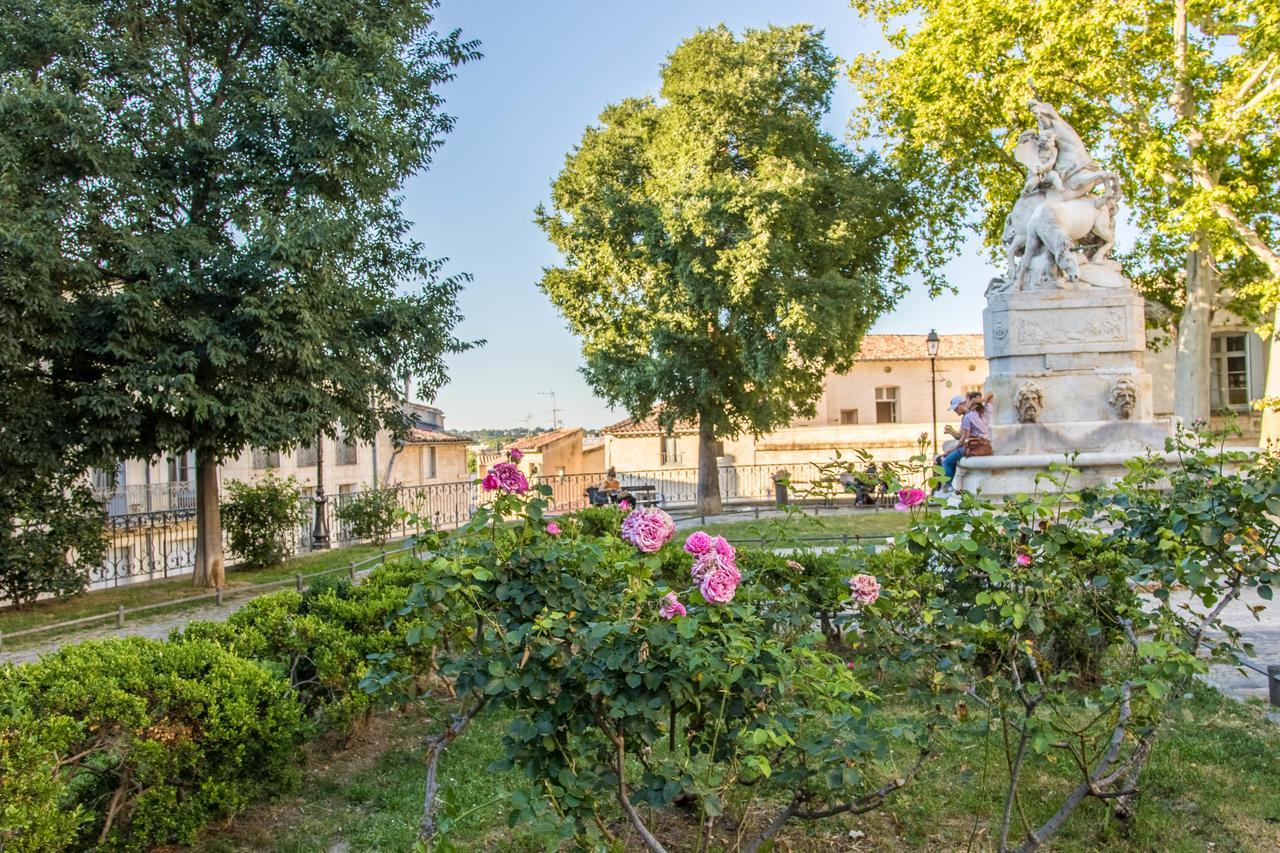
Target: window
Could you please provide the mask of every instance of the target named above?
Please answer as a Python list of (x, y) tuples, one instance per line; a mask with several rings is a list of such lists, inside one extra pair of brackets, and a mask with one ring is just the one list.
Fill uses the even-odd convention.
[(167, 462), (168, 481), (172, 483), (186, 483), (194, 481), (195, 470), (194, 451), (188, 451), (180, 455), (168, 457)]
[(663, 435), (661, 438), (661, 447), (660, 464), (664, 466), (673, 466), (682, 464), (683, 458), (683, 454), (680, 448), (678, 437), (675, 435)]
[(1248, 409), (1251, 397), (1249, 383), (1249, 354), (1248, 337), (1246, 333), (1218, 334), (1212, 337), (1210, 361), (1211, 366), (1210, 399), (1211, 410), (1228, 409)]
[(970, 393), (983, 393), (983, 386), (980, 384), (974, 384), (972, 385), (966, 385), (962, 386), (962, 393), (966, 395)]
[(335, 461), (337, 465), (353, 465), (357, 463), (357, 446), (355, 441), (344, 434), (341, 434), (336, 444)]
[(842, 409), (840, 412), (840, 425), (857, 425), (859, 421), (858, 409)]
[(356, 483), (347, 483), (338, 485), (338, 495), (345, 495), (352, 494), (358, 491)]
[(305, 444), (296, 451), (295, 462), (296, 466), (300, 468), (308, 468), (315, 467), (317, 463), (317, 450), (315, 444)]
[(898, 404), (899, 400), (899, 386), (888, 386), (875, 388), (876, 410), (876, 423), (899, 423), (899, 418)]
[(424, 477), (428, 480), (437, 478), (437, 449), (435, 445), (425, 447), (423, 459), (424, 463)]
[(253, 468), (256, 470), (263, 470), (269, 468), (278, 468), (280, 465), (280, 453), (259, 448), (253, 449)]

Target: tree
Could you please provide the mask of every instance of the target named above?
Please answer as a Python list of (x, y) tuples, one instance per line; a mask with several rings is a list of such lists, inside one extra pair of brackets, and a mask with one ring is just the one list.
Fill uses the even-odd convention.
[[(1280, 198), (1274, 190), (1280, 177), (1280, 7), (1241, 0), (1120, 0), (1110, 3), (1064, 0), (1012, 5), (989, 0), (853, 0), (855, 9), (883, 23), (895, 57), (861, 56), (851, 71), (865, 99), (856, 123), (860, 136), (888, 139), (891, 160), (927, 200), (918, 222), (918, 233), (933, 250), (953, 252), (964, 229), (976, 224), (992, 247), (998, 246), (1002, 221), (1017, 195), (1024, 174), (1010, 154), (1018, 133), (1030, 123), (1025, 106), (1034, 89), (1040, 99), (1058, 105), (1106, 166), (1121, 174), (1123, 195), (1142, 234), (1129, 260), (1137, 282), (1151, 293), (1173, 293), (1179, 310), (1175, 401), (1176, 413), (1188, 420), (1209, 415), (1209, 322), (1213, 308), (1224, 305), (1260, 322), (1280, 308)], [(1267, 381), (1280, 383), (1280, 361), (1274, 361)]]
[(811, 412), (827, 371), (849, 369), (862, 335), (900, 292), (894, 276), (907, 260), (894, 254), (891, 236), (909, 208), (906, 194), (875, 158), (859, 158), (820, 129), (819, 120), (828, 109), (837, 66), (818, 32), (800, 26), (747, 31), (740, 40), (724, 27), (700, 32), (680, 45), (662, 68), (661, 100), (631, 99), (607, 107), (571, 153), (552, 187), (551, 210), (538, 206), (537, 221), (566, 259), (563, 266), (545, 269), (540, 285), (583, 341), (584, 373), (593, 390), (639, 417), (656, 409), (663, 427), (695, 420), (699, 429), (699, 503), (707, 513), (720, 509), (714, 441), (746, 431), (758, 435)]
[(16, 158), (0, 169), (0, 215), (8, 229), (0, 246), (6, 315), (17, 293), (32, 299), (49, 321), (14, 344), (13, 372), (31, 387), (52, 389), (47, 419), (81, 430), (64, 444), (81, 462), (196, 450), (198, 527), (196, 584), (224, 583), (216, 466), (249, 445), (282, 450), (338, 429), (368, 439), (382, 425), (402, 428), (401, 377), (412, 372), (428, 390), (443, 381), (443, 355), (464, 346), (453, 337), (456, 291), (465, 277), (447, 277), (408, 235), (399, 195), (405, 178), (427, 165), (451, 125), (437, 90), (460, 64), (478, 56), (475, 43), (431, 30), (436, 0), (371, 0), (148, 2), (117, 0), (18, 0), (0, 27), (0, 150)]

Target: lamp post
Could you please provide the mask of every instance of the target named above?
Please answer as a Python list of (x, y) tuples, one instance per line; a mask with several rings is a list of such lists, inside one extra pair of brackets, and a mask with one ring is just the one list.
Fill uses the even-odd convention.
[(313, 550), (328, 549), (330, 542), (330, 538), (326, 511), (327, 499), (324, 492), (323, 477), (323, 433), (318, 433), (316, 439), (316, 481), (314, 521), (311, 536)]
[(926, 339), (926, 345), (931, 367), (931, 393), (933, 428), (933, 455), (936, 460), (938, 453), (938, 421), (936, 387), (936, 359), (940, 345), (940, 338), (935, 330), (931, 330)]

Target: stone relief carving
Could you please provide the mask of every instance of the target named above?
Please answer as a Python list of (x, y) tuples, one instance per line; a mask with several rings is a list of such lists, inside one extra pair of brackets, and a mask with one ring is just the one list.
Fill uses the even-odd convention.
[(1071, 318), (1069, 314), (1060, 311), (1055, 317), (1020, 316), (1013, 319), (1013, 334), (1016, 341), (1024, 343), (1028, 342), (1049, 341), (1064, 343), (1089, 343), (1122, 339), (1126, 332), (1124, 316), (1118, 313), (1096, 314), (1081, 320)]
[[(1014, 157), (1027, 171), (1021, 194), (1005, 220), (1002, 239), (1009, 257), (1004, 277), (993, 280), (987, 293), (1064, 287), (1079, 280), (1087, 287), (1128, 287), (1117, 263), (1108, 258), (1115, 239), (1114, 226), (1120, 193), (1118, 176), (1099, 168), (1074, 128), (1050, 105), (1034, 98), (1028, 105), (1037, 122), (1037, 130), (1023, 131), (1014, 147)], [(1089, 269), (1081, 271), (1082, 262)]]
[(1112, 389), (1109, 400), (1110, 406), (1118, 418), (1122, 420), (1128, 420), (1132, 418), (1137, 408), (1138, 396), (1138, 387), (1131, 377), (1126, 376), (1119, 378)]
[(1019, 423), (1037, 423), (1043, 408), (1043, 391), (1035, 382), (1026, 381), (1018, 389), (1015, 400), (1015, 409)]

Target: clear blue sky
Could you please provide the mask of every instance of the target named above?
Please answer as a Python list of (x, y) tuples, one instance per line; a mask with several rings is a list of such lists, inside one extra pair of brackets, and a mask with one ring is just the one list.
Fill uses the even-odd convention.
[[(550, 399), (537, 393), (554, 390), (564, 424), (598, 427), (626, 416), (594, 397), (579, 373), (580, 345), (537, 285), (543, 267), (557, 263), (557, 254), (531, 220), (534, 207), (545, 199), (565, 156), (606, 105), (626, 97), (657, 93), (660, 64), (673, 47), (699, 29), (724, 23), (734, 30), (806, 22), (825, 30), (828, 45), (842, 60), (886, 47), (876, 26), (861, 20), (844, 0), (651, 0), (641, 4), (576, 0), (537, 3), (508, 0), (445, 0), (438, 19), (441, 29), (461, 28), (465, 36), (481, 40), (484, 58), (460, 69), (456, 80), (445, 87), (446, 108), (458, 121), (429, 171), (408, 182), (407, 214), (415, 223), (414, 234), (434, 257), (449, 257), (449, 272), (469, 271), (475, 278), (461, 296), (463, 339), (488, 339), (486, 346), (449, 359), (449, 382), (436, 396), (451, 429), (550, 425)], [(976, 244), (946, 270), (960, 294), (933, 300), (917, 288), (876, 325), (876, 332), (911, 333), (980, 332), (984, 289), (993, 271)], [(825, 126), (841, 139), (857, 97), (850, 83), (842, 81)]]

